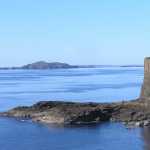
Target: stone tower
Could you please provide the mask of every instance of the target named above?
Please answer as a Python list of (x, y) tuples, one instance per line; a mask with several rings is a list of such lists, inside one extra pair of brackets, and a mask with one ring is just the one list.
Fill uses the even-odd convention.
[(141, 91), (141, 98), (148, 98), (149, 97), (150, 99), (150, 57), (146, 57), (144, 61), (144, 79)]

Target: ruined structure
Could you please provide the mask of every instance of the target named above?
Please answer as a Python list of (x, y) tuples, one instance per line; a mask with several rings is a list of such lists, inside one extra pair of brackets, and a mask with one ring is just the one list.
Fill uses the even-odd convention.
[(140, 98), (144, 99), (148, 99), (150, 96), (150, 57), (146, 57), (148, 58), (145, 58), (144, 63), (144, 79), (142, 87), (141, 94)]

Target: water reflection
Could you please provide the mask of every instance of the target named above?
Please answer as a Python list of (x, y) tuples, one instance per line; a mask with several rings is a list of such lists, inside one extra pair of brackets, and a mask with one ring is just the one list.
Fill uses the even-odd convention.
[(144, 144), (144, 150), (150, 150), (150, 127), (145, 127), (144, 129), (143, 127), (142, 133)]
[[(35, 123), (28, 121), (21, 122), (15, 119), (5, 118), (0, 118), (0, 150), (10, 150), (14, 149), (17, 144), (17, 150), (121, 150), (143, 150), (143, 138), (141, 134), (141, 128), (134, 128), (129, 130), (119, 123), (104, 123), (99, 125), (79, 126), (66, 126), (68, 127), (60, 126), (49, 126)], [(144, 149), (147, 150), (149, 149)]]

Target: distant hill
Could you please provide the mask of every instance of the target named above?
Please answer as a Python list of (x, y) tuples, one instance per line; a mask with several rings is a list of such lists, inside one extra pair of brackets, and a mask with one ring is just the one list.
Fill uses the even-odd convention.
[(0, 71), (1, 70), (5, 69), (3, 70), (13, 69), (11, 70), (18, 69), (28, 69), (26, 70), (33, 69), (44, 69), (42, 70), (47, 69), (62, 69), (77, 68), (94, 68), (109, 67), (144, 67), (141, 65), (123, 65), (125, 66), (121, 65), (123, 66), (115, 65), (71, 65), (66, 63), (56, 62), (49, 62), (43, 61), (40, 61), (36, 62), (29, 64), (18, 67), (0, 67)]
[(23, 69), (54, 69), (69, 68), (75, 68), (79, 67), (77, 66), (70, 65), (66, 63), (54, 62), (49, 63), (44, 61), (41, 61), (37, 62), (30, 64), (25, 65), (20, 68)]
[(18, 67), (2, 67), (0, 68), (1, 70), (4, 69), (6, 70), (11, 69), (44, 69), (42, 70), (47, 69), (65, 69), (74, 68), (78, 68), (79, 66), (67, 64), (67, 63), (54, 62), (48, 63), (50, 62), (41, 61), (37, 61), (39, 62), (36, 62), (22, 66)]

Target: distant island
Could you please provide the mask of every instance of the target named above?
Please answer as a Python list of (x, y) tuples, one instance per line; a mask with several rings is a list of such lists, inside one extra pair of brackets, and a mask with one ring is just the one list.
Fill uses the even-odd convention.
[(40, 62), (37, 62), (30, 64), (25, 65), (20, 68), (23, 69), (53, 69), (68, 68), (77, 68), (78, 66), (71, 65), (66, 63), (55, 62), (51, 62), (51, 63), (43, 61), (38, 61)]
[(50, 63), (45, 61), (40, 61), (36, 62), (29, 64), (18, 67), (1, 67), (0, 69), (63, 69), (74, 68), (78, 68), (78, 66), (72, 65), (66, 64), (68, 63), (53, 62)]
[(12, 70), (17, 69), (28, 69), (26, 70), (33, 69), (44, 69), (42, 70), (47, 69), (63, 69), (78, 68), (93, 68), (108, 67), (144, 67), (141, 65), (126, 65), (122, 66), (114, 65), (71, 65), (67, 63), (55, 62), (37, 61), (39, 62), (36, 62), (29, 64), (18, 67), (0, 67), (1, 70), (6, 69), (4, 70), (14, 69)]

